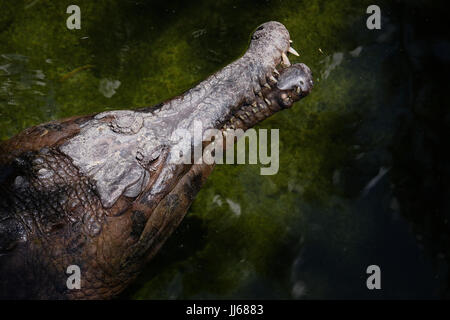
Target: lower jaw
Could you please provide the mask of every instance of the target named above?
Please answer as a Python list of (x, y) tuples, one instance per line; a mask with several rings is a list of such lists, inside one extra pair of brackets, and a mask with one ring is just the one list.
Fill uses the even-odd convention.
[(280, 71), (285, 68), (288, 68), (280, 63), (272, 73), (272, 77), (270, 79), (266, 79), (266, 84), (261, 85), (261, 90), (257, 92), (254, 92), (254, 98), (250, 101), (245, 101), (232, 111), (229, 118), (225, 121), (220, 129), (223, 131), (230, 129), (234, 130), (239, 129), (246, 130), (254, 126), (258, 123), (266, 119), (281, 110), (289, 108), (293, 105), (293, 103), (299, 99), (292, 100), (292, 98), (286, 98), (289, 100), (281, 101), (280, 98), (281, 92), (277, 87), (278, 76)]
[(225, 122), (221, 128), (222, 131), (229, 129), (233, 130), (238, 129), (246, 130), (254, 126), (258, 123), (268, 118), (281, 110), (291, 107), (294, 101), (290, 100), (288, 104), (281, 103), (277, 97), (278, 89), (270, 88), (265, 88), (257, 94), (252, 102), (248, 103), (244, 103), (232, 113), (231, 117)]

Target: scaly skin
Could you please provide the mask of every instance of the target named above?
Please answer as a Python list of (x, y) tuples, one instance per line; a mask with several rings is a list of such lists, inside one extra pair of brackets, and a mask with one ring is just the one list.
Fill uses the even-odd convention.
[[(214, 165), (200, 164), (174, 164), (171, 158), (175, 147), (184, 152), (191, 150), (170, 137), (176, 129), (192, 129), (195, 121), (201, 121), (204, 129), (248, 129), (279, 110), (291, 107), (294, 102), (307, 95), (312, 87), (312, 76), (309, 68), (302, 64), (290, 65), (285, 55), (290, 48), (289, 33), (283, 25), (277, 22), (269, 22), (260, 26), (254, 33), (248, 50), (243, 56), (182, 95), (153, 107), (132, 111), (114, 111), (56, 121), (29, 128), (11, 139), (0, 144), (0, 298), (19, 299), (23, 298), (46, 299), (100, 299), (113, 297), (122, 291), (136, 276), (144, 264), (154, 256), (185, 215), (196, 194), (213, 169)], [(81, 290), (69, 290), (66, 285), (68, 265), (78, 265), (81, 270)]]

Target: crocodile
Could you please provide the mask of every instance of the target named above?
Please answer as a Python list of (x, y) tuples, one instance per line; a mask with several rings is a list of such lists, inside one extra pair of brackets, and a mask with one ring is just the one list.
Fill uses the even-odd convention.
[[(152, 259), (182, 220), (202, 185), (214, 168), (214, 164), (200, 163), (179, 163), (174, 161), (179, 153), (190, 153), (200, 142), (173, 139), (173, 133), (180, 129), (191, 130), (198, 121), (205, 128), (213, 128), (226, 132), (239, 129), (246, 130), (281, 110), (288, 109), (297, 101), (309, 94), (313, 86), (312, 71), (303, 63), (290, 64), (288, 53), (298, 55), (292, 47), (289, 32), (283, 24), (273, 21), (260, 25), (252, 34), (248, 49), (241, 57), (182, 94), (157, 105), (133, 110), (116, 110), (52, 121), (26, 129), (10, 139), (0, 142), (0, 299), (107, 299), (115, 297), (133, 281), (148, 261)], [(68, 286), (68, 266), (79, 268), (80, 284), (75, 288)]]

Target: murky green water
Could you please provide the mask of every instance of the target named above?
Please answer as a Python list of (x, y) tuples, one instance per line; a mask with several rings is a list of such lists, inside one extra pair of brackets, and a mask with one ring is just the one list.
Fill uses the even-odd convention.
[[(0, 139), (6, 139), (30, 126), (54, 119), (114, 109), (129, 109), (154, 104), (183, 92), (238, 57), (245, 51), (251, 32), (262, 22), (278, 20), (287, 26), (300, 57), (292, 57), (291, 62), (305, 62), (313, 71), (316, 84), (311, 95), (291, 109), (277, 114), (258, 126), (262, 128), (280, 128), (280, 170), (276, 176), (259, 176), (259, 165), (219, 165), (198, 196), (181, 226), (137, 281), (122, 297), (144, 299), (219, 298), (281, 298), (285, 299), (360, 298), (428, 298), (449, 297), (449, 179), (450, 172), (443, 145), (449, 134), (450, 116), (448, 110), (450, 43), (445, 36), (445, 12), (421, 1), (386, 3), (380, 2), (383, 17), (381, 30), (367, 30), (366, 25), (368, 1), (109, 1), (77, 1), (82, 13), (82, 30), (67, 30), (65, 9), (74, 1), (29, 0), (25, 1), (0, 0)], [(366, 267), (372, 264), (380, 265), (382, 273), (382, 290), (369, 291), (366, 287)]]

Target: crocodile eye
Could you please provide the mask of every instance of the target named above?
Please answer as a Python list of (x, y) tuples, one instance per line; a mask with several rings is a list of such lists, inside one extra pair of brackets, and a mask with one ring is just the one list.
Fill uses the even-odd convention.
[(260, 31), (260, 30), (264, 29), (264, 26), (261, 26), (257, 28), (256, 31)]

